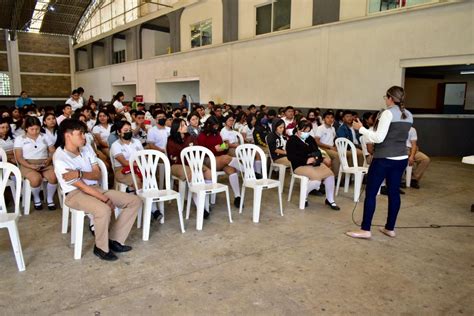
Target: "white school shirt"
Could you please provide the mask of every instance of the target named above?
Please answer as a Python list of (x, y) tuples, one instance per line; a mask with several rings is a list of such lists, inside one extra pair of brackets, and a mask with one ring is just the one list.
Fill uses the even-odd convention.
[(123, 143), (120, 139), (112, 144), (110, 152), (111, 152), (112, 157), (114, 157), (114, 167), (122, 167), (122, 166), (119, 161), (115, 158), (121, 154), (122, 154), (127, 161), (134, 152), (140, 151), (144, 149), (140, 141), (132, 138), (130, 143), (128, 144)]
[[(62, 175), (69, 171), (66, 169), (76, 170), (80, 170), (83, 172), (91, 172), (94, 165), (98, 164), (97, 159), (98, 159), (92, 148), (87, 145), (80, 149), (80, 154), (76, 156), (64, 149), (60, 148), (57, 149), (53, 157), (54, 165), (54, 170), (59, 183), (64, 193), (68, 193), (78, 189), (72, 184), (80, 179), (74, 179), (70, 181), (66, 182)], [(94, 185), (99, 182), (95, 180), (82, 179), (83, 182), (88, 185)]]
[(113, 106), (117, 109), (115, 110), (119, 110), (123, 109), (124, 106), (123, 106), (122, 102), (118, 101), (120, 100), (116, 100), (113, 104)]
[(351, 133), (352, 133), (353, 143), (356, 145), (360, 145), (360, 143), (356, 135), (354, 128), (350, 127)]
[(170, 134), (167, 128), (163, 128), (159, 129), (159, 128), (155, 126), (150, 129), (149, 129), (147, 137), (147, 143), (152, 144), (164, 150), (166, 149), (167, 141), (168, 137)]
[(107, 143), (107, 140), (110, 134), (111, 128), (112, 125), (110, 124), (107, 125), (107, 128), (104, 127), (100, 124), (95, 126), (94, 127), (92, 130), (92, 134), (99, 134), (100, 139), (105, 142)]
[[(142, 145), (146, 143), (147, 139), (147, 131), (145, 127), (145, 129), (141, 128), (140, 127), (139, 132), (136, 136), (134, 134), (133, 138), (138, 140), (140, 141)], [(132, 130), (135, 130), (137, 127), (136, 121), (130, 124), (132, 125), (131, 126)]]
[(72, 110), (74, 111), (78, 109), (82, 108), (82, 103), (79, 102), (81, 101), (75, 101), (72, 97), (68, 99), (65, 103), (66, 104), (71, 105)]
[(334, 141), (336, 137), (336, 132), (334, 127), (332, 126), (328, 127), (324, 124), (319, 126), (316, 129), (315, 137), (319, 137), (321, 142), (322, 143), (329, 146), (334, 146)]
[(224, 127), (220, 132), (221, 137), (223, 141), (227, 141), (231, 144), (238, 144), (239, 142), (238, 136), (236, 131), (227, 129), (227, 127)]
[(45, 128), (45, 132), (44, 134), (46, 138), (50, 140), (50, 142), (54, 145), (56, 142), (57, 138), (57, 134), (58, 133), (54, 134), (47, 129), (48, 128)]
[(249, 125), (244, 125), (240, 132), (243, 134), (244, 133), (246, 134), (245, 141), (249, 143), (254, 143), (254, 142), (253, 134), (254, 128), (251, 129), (247, 126)]
[(14, 139), (13, 139), (9, 137), (6, 140), (2, 139), (0, 139), (0, 147), (6, 152), (12, 151), (14, 148)]
[(412, 148), (412, 141), (417, 141), (417, 133), (415, 128), (413, 127), (411, 127), (409, 131), (408, 136), (406, 143), (406, 144), (408, 148)]
[(88, 131), (92, 131), (92, 130), (96, 123), (96, 120), (93, 120), (91, 119), (87, 121), (86, 124), (88, 128)]
[(47, 137), (42, 134), (40, 134), (36, 140), (34, 140), (24, 135), (16, 138), (14, 144), (14, 149), (22, 149), (23, 159), (48, 159), (48, 147), (55, 145)]
[(17, 137), (25, 135), (25, 133), (24, 129), (20, 127), (21, 128), (16, 129), (16, 124), (10, 124), (10, 127), (15, 138), (17, 138)]
[(59, 126), (63, 120), (67, 119), (68, 117), (63, 116), (65, 115), (60, 115), (60, 116), (56, 118), (57, 124)]

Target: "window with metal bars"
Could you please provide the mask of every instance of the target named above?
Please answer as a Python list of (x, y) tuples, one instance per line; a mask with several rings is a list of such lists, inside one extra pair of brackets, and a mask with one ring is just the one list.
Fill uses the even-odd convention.
[(0, 73), (0, 95), (2, 95), (6, 96), (11, 95), (11, 91), (10, 78), (8, 74), (6, 73)]

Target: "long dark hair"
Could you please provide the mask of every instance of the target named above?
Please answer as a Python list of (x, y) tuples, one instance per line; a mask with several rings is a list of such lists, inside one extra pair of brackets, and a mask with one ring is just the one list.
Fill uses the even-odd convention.
[(113, 96), (112, 103), (118, 100), (119, 100), (120, 97), (124, 96), (124, 93), (122, 91), (118, 91), (120, 92), (117, 92), (117, 94)]
[(52, 116), (55, 118), (56, 124), (53, 129), (53, 135), (56, 135), (58, 131), (58, 126), (57, 122), (56, 117), (53, 113), (46, 113), (43, 118), (43, 124), (41, 130), (42, 133), (45, 133), (47, 128), (45, 122), (47, 117)]
[(181, 134), (179, 131), (180, 127), (182, 122), (185, 122), (185, 120), (181, 118), (174, 118), (171, 125), (170, 136), (168, 137), (176, 143), (181, 144), (185, 143), (184, 142), (184, 139), (182, 139)]
[(120, 121), (115, 121), (114, 125), (111, 128), (111, 133), (115, 133), (118, 137), (118, 134), (125, 125), (127, 125), (131, 126), (131, 125), (128, 121), (122, 120), (118, 120)]
[(402, 113), (402, 119), (406, 119), (407, 117), (406, 113), (405, 112), (405, 105), (404, 107), (405, 99), (405, 93), (403, 88), (398, 86), (392, 86), (387, 90), (386, 95), (388, 97), (392, 98), (393, 102), (397, 105)]
[(249, 114), (248, 114), (246, 119), (248, 128), (251, 129), (254, 127), (251, 122), (252, 122), (252, 120), (255, 116), (255, 115), (251, 113)]
[(27, 116), (25, 120), (24, 128), (25, 132), (29, 127), (36, 126), (40, 127), (41, 129), (41, 124), (38, 118), (33, 116)]
[(206, 121), (203, 128), (203, 132), (206, 134), (212, 134), (216, 135), (220, 132), (219, 131), (215, 131), (213, 127), (215, 126), (213, 125), (219, 125), (220, 128), (220, 121), (214, 116), (210, 116)]
[(8, 124), (8, 128), (9, 126), (7, 133), (3, 139), (6, 140), (10, 139), (14, 139), (14, 138), (11, 127), (10, 126), (10, 120), (6, 118), (0, 118), (0, 125), (3, 124)]
[(96, 122), (94, 126), (100, 125), (101, 124), (99, 120), (99, 117), (101, 113), (105, 114), (107, 117), (107, 122), (108, 124), (112, 124), (112, 121), (107, 111), (103, 110), (99, 110), (98, 114), (97, 112), (97, 117)]

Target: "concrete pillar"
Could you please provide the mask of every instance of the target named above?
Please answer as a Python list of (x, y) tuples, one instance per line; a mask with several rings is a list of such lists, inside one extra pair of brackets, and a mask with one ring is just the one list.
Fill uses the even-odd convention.
[(169, 18), (170, 30), (170, 43), (171, 51), (172, 53), (179, 52), (180, 50), (181, 45), (180, 38), (180, 21), (182, 13), (184, 10), (184, 8), (182, 8), (167, 14), (168, 20)]
[(223, 8), (223, 41), (224, 43), (238, 40), (238, 0), (222, 0)]
[(17, 40), (11, 41), (8, 40), (8, 32), (5, 32), (6, 40), (7, 53), (9, 73), (11, 86), (11, 95), (20, 95), (21, 91), (22, 91), (20, 70), (19, 51), (17, 38), (16, 35), (11, 37)]
[(85, 47), (87, 51), (87, 60), (88, 64), (87, 68), (90, 69), (94, 68), (93, 55), (93, 51), (92, 44), (89, 44)]
[(113, 60), (113, 38), (111, 35), (103, 40), (104, 44), (104, 52), (105, 56), (104, 61), (105, 59), (105, 65), (111, 65)]
[(69, 54), (70, 64), (71, 82), (71, 91), (74, 89), (75, 85), (75, 79), (76, 63), (75, 52), (73, 48), (73, 41), (71, 37), (70, 36), (69, 43)]

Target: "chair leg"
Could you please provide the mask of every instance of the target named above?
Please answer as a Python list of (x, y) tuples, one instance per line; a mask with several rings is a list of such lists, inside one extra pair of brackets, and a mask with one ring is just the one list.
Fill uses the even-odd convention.
[(202, 230), (203, 226), (204, 213), (205, 199), (206, 194), (205, 191), (199, 191), (197, 195), (197, 204), (198, 202), (197, 209), (196, 228), (196, 230)]
[(68, 232), (69, 216), (70, 209), (63, 203), (62, 206), (62, 231), (61, 229), (62, 234), (66, 234)]
[(143, 213), (144, 206), (143, 203), (142, 204), (139, 210), (138, 209), (137, 220), (137, 229), (140, 229), (142, 225), (142, 221)]
[(192, 200), (192, 194), (191, 190), (188, 190), (187, 201), (186, 216), (186, 220), (188, 220), (190, 215), (190, 211), (191, 205), (193, 201)]
[(412, 174), (413, 168), (412, 166), (407, 166), (406, 169), (406, 187), (409, 188), (411, 183)]
[(162, 215), (161, 219), (160, 220), (160, 224), (164, 224), (165, 219), (165, 215), (164, 202), (159, 202), (159, 209)]
[(76, 224), (77, 218), (76, 219), (75, 211), (74, 211), (70, 209), (71, 215), (71, 244), (75, 244)]
[(163, 163), (159, 163), (158, 165), (159, 169), (159, 189), (164, 189), (165, 171), (165, 165)]
[(30, 182), (29, 181), (25, 181), (25, 194), (23, 195), (24, 203), (24, 215), (29, 215), (30, 210), (31, 198), (32, 195)]
[(84, 212), (80, 211), (75, 211), (72, 216), (76, 216), (75, 226), (75, 234), (74, 259), (78, 260), (81, 259), (82, 251), (83, 236), (84, 216)]
[(273, 169), (273, 163), (270, 163), (270, 166), (268, 172), (268, 179), (271, 179), (271, 177)]
[(16, 220), (11, 222), (7, 226), (12, 246), (14, 252), (15, 258), (17, 265), (19, 271), (25, 271), (25, 265), (22, 251), (19, 233), (17, 224)]
[(179, 187), (179, 192), (181, 200), (182, 205), (184, 205), (184, 203), (186, 195), (186, 182), (184, 181), (178, 181)]
[(279, 179), (280, 185), (282, 189), (282, 193), (283, 192), (285, 180), (286, 170), (286, 168), (280, 168), (278, 169), (279, 175)]
[(289, 189), (288, 198), (288, 202), (290, 202), (292, 194), (294, 183), (295, 179), (293, 175), (291, 175), (290, 185)]
[(355, 173), (354, 176), (355, 177), (354, 184), (354, 202), (358, 202), (360, 197), (363, 175), (362, 173)]
[(277, 188), (278, 190), (279, 204), (281, 216), (283, 216), (282, 199), (283, 188), (280, 186)]
[(183, 217), (183, 204), (184, 202), (182, 201), (181, 194), (177, 199), (177, 203), (179, 219), (180, 223), (181, 232), (184, 233), (185, 233)]
[(258, 186), (257, 185), (254, 189), (253, 214), (253, 221), (254, 223), (258, 223), (259, 221), (261, 205), (262, 192), (262, 188)]
[(299, 208), (302, 210), (305, 208), (305, 204), (307, 196), (307, 190), (309, 178), (305, 177), (301, 179), (300, 190)]
[(211, 194), (211, 204), (213, 204), (213, 206), (216, 202), (216, 194)]
[(151, 220), (151, 213), (152, 205), (153, 203), (151, 199), (145, 199), (143, 214), (143, 227), (142, 238), (144, 241), (148, 241), (149, 239)]
[[(234, 222), (232, 220), (232, 216), (230, 202), (229, 192), (228, 187), (225, 191), (226, 195), (227, 207), (228, 209), (229, 221), (230, 223)], [(241, 200), (242, 202), (242, 199)]]
[(351, 176), (351, 174), (347, 173), (345, 173), (344, 176), (345, 180), (344, 187), (344, 192), (347, 193), (349, 189), (350, 182)]
[(242, 187), (241, 197), (239, 209), (239, 214), (241, 214), (242, 213), (243, 205), (245, 197), (245, 192), (246, 188), (244, 184)]
[(340, 186), (342, 174), (342, 172), (340, 168), (338, 175), (337, 183), (336, 186), (336, 190), (335, 195), (338, 196), (338, 194)]

